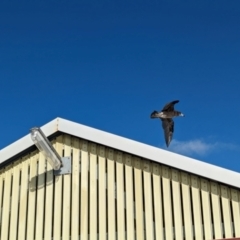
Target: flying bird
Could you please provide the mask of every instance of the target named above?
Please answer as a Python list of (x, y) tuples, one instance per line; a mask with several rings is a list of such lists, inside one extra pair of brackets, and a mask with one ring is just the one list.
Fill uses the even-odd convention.
[(174, 109), (174, 105), (180, 101), (178, 100), (176, 100), (166, 104), (162, 110), (159, 112), (155, 111), (154, 110), (150, 116), (152, 118), (160, 118), (162, 122), (162, 126), (164, 131), (165, 140), (167, 147), (168, 147), (172, 139), (173, 134), (174, 130), (174, 121), (171, 119), (178, 116), (184, 116), (184, 114), (178, 111), (175, 111)]

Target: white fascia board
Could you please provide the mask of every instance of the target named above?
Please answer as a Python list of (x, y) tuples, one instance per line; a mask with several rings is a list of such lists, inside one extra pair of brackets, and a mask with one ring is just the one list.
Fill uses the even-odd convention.
[[(240, 188), (240, 174), (236, 172), (219, 167), (184, 156), (161, 149), (112, 134), (86, 126), (60, 118), (57, 118), (41, 127), (42, 130), (47, 137), (59, 131), (67, 134), (81, 138), (113, 148), (147, 159), (181, 170), (223, 183), (235, 187)], [(4, 162), (34, 145), (29, 134), (10, 145), (0, 151), (0, 164)]]

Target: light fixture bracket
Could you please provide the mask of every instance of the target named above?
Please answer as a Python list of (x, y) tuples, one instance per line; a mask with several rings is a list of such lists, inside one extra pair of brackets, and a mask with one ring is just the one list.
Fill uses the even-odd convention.
[(58, 175), (69, 174), (71, 173), (71, 166), (72, 168), (71, 164), (72, 166), (71, 161), (71, 157), (61, 157), (62, 164), (61, 168), (57, 170), (52, 170), (54, 171), (54, 175)]

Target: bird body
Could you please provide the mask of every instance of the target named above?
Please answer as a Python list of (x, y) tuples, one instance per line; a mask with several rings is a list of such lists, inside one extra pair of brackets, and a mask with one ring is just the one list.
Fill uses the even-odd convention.
[(155, 111), (154, 110), (150, 116), (152, 118), (157, 118), (161, 119), (162, 123), (162, 126), (164, 130), (165, 141), (167, 146), (168, 147), (172, 139), (173, 134), (174, 130), (174, 121), (171, 119), (178, 116), (184, 116), (184, 114), (178, 111), (175, 111), (174, 109), (174, 105), (179, 102), (179, 100), (175, 100), (165, 105), (164, 108), (159, 112)]
[(160, 118), (164, 119), (169, 118), (173, 118), (179, 116), (184, 116), (181, 112), (177, 111), (168, 112), (164, 111), (159, 112), (155, 111), (151, 114), (151, 118)]

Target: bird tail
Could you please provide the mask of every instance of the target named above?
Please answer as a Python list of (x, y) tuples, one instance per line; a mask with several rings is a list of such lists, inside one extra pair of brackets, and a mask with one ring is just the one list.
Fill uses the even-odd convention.
[(177, 116), (182, 116), (183, 118), (184, 114), (178, 111), (174, 111), (174, 115)]
[(150, 116), (150, 118), (158, 118), (157, 114), (159, 113), (157, 111), (153, 111)]

